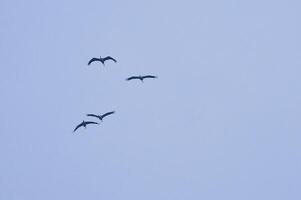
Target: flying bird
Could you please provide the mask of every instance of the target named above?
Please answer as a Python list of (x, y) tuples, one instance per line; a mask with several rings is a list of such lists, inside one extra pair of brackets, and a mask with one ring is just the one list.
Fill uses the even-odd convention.
[(132, 76), (126, 79), (128, 81), (136, 79), (138, 79), (143, 82), (143, 79), (148, 78), (157, 78), (157, 76), (149, 75), (145, 75), (147, 76)]
[(92, 58), (88, 63), (89, 66), (91, 63), (95, 61), (99, 61), (104, 65), (105, 65), (105, 61), (110, 60), (114, 61), (116, 64), (117, 60), (116, 60), (110, 56), (104, 57), (102, 59), (101, 55), (99, 58)]
[(86, 115), (88, 116), (95, 117), (99, 119), (100, 121), (104, 120), (102, 119), (107, 116), (115, 113), (115, 111), (110, 111), (112, 112), (108, 112), (102, 115), (88, 114)]
[(79, 128), (82, 126), (86, 128), (86, 125), (89, 124), (99, 124), (99, 123), (91, 121), (83, 121), (83, 122), (76, 126), (76, 127), (73, 132), (74, 132)]

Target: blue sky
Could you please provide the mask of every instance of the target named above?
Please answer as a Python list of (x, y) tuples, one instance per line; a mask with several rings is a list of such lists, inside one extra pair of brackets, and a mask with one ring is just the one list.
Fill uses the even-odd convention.
[[(231, 200), (240, 199), (300, 199), (301, 173), (301, 122), (301, 82), (300, 78), (301, 54), (300, 2), (295, 0), (213, 1), (158, 1), (118, 1), (15, 1), (1, 0), (0, 5), (0, 55), (1, 63), (0, 84), (1, 98), (0, 159), (0, 199), (6, 200), (65, 199), (127, 199), (131, 200), (150, 199), (164, 200), (203, 199), (214, 200), (227, 199)], [(73, 133), (73, 128), (85, 118), (86, 113), (101, 113), (115, 109), (116, 115), (107, 118), (100, 126), (91, 126)], [(89, 58), (110, 55), (117, 59), (118, 63), (107, 63), (105, 67), (98, 65), (87, 66)], [(160, 77), (156, 80), (125, 82), (126, 77), (140, 74), (153, 74)]]

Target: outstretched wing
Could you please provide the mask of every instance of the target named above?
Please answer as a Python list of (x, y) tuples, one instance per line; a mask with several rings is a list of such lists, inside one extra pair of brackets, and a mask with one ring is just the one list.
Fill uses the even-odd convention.
[(85, 122), (86, 126), (88, 124), (99, 124), (99, 123), (91, 121), (87, 121)]
[(76, 127), (73, 132), (75, 132), (79, 127), (83, 126), (83, 122), (78, 125)]
[(136, 76), (132, 76), (126, 79), (127, 81), (135, 79), (140, 79), (140, 77)]
[(87, 114), (87, 116), (99, 118), (101, 117), (99, 115), (91, 114)]
[(146, 78), (157, 78), (157, 76), (149, 75), (144, 76), (142, 77), (143, 79)]
[(108, 57), (103, 58), (103, 61), (110, 60), (114, 61), (116, 63), (118, 61), (110, 56), (106, 56)]
[(88, 63), (89, 66), (92, 62), (97, 61), (102, 61), (98, 58), (92, 58)]
[(102, 115), (101, 118), (103, 118), (107, 116), (115, 113), (115, 111), (110, 111), (112, 112), (108, 112)]

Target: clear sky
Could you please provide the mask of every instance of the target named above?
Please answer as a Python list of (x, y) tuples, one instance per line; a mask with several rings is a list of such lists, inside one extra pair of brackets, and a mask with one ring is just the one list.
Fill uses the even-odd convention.
[[(301, 200), (301, 39), (300, 12), (301, 2), (297, 0), (258, 0), (246, 1), (232, 0), (196, 1), (152, 0), (148, 1), (130, 0), (92, 1), (0, 0), (0, 90), (1, 94), (0, 115), (0, 200), (52, 200), (56, 199), (89, 200), (109, 199), (114, 200), (268, 200)], [(78, 129), (77, 133), (72, 132), (75, 126), (86, 118), (85, 113), (102, 113), (115, 110), (116, 114), (105, 119), (101, 125)], [(118, 63), (108, 62), (104, 68), (100, 63), (87, 66), (89, 58), (110, 55), (117, 59)], [(136, 81), (126, 82), (127, 76), (150, 74), (159, 76), (157, 80)]]

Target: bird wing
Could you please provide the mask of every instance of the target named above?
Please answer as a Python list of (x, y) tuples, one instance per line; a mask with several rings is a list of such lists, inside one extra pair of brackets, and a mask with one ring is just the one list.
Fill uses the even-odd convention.
[(88, 124), (99, 124), (99, 123), (91, 121), (87, 121), (85, 122), (86, 126)]
[(157, 78), (157, 76), (149, 75), (144, 76), (142, 77), (143, 79), (146, 78)]
[(76, 127), (73, 132), (75, 132), (79, 127), (83, 126), (83, 122), (78, 125)]
[(110, 56), (106, 56), (108, 57), (103, 58), (103, 61), (110, 60), (114, 61), (116, 63), (118, 61)]
[(96, 61), (100, 61), (101, 60), (97, 58), (92, 58), (88, 63), (89, 66), (92, 62)]
[(94, 114), (87, 114), (87, 116), (94, 117), (100, 118), (99, 117), (99, 116)]
[(103, 118), (116, 112), (114, 111), (110, 111), (112, 112), (108, 112), (102, 115), (101, 118)]
[(126, 79), (127, 81), (135, 79), (139, 79), (139, 77), (137, 76), (132, 76)]

